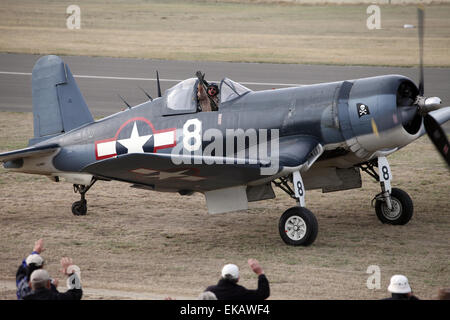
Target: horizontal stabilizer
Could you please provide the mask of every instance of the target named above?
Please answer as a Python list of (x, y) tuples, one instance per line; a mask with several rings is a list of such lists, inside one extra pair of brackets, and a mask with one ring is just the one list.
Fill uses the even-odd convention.
[(41, 156), (49, 154), (53, 152), (59, 148), (60, 147), (56, 144), (51, 144), (49, 145), (37, 147), (30, 147), (22, 149), (12, 151), (0, 154), (0, 161), (4, 162), (24, 158)]

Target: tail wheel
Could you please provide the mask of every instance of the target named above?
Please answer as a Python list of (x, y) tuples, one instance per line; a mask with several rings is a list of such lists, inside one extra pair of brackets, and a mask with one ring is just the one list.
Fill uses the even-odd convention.
[(303, 207), (292, 207), (283, 213), (279, 221), (279, 232), (282, 239), (287, 245), (301, 246), (310, 246), (315, 240), (318, 233), (318, 224), (316, 218), (312, 212)]
[(87, 211), (87, 202), (82, 200), (81, 201), (77, 201), (73, 203), (72, 208), (72, 213), (77, 216), (81, 216), (86, 215)]
[(403, 225), (409, 222), (412, 217), (413, 213), (413, 203), (411, 199), (408, 194), (404, 191), (400, 189), (396, 188), (392, 188), (391, 197), (392, 209), (389, 209), (384, 200), (377, 200), (375, 204), (375, 208), (376, 214), (379, 220), (383, 223), (395, 225)]

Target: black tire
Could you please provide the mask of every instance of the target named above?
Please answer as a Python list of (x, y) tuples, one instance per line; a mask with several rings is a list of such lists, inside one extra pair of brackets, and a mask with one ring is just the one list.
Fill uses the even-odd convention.
[(77, 216), (82, 216), (86, 215), (87, 211), (87, 205), (86, 201), (77, 201), (72, 204), (72, 213)]
[(381, 200), (377, 200), (375, 206), (376, 215), (381, 222), (386, 224), (397, 225), (404, 225), (409, 222), (413, 215), (413, 203), (411, 199), (408, 194), (404, 191), (400, 189), (396, 188), (392, 188), (391, 195), (391, 201), (393, 206), (393, 210), (389, 210), (385, 202)]
[(318, 223), (314, 213), (303, 207), (292, 207), (283, 213), (279, 221), (279, 232), (282, 239), (286, 244), (296, 246), (310, 246), (315, 240), (318, 233)]

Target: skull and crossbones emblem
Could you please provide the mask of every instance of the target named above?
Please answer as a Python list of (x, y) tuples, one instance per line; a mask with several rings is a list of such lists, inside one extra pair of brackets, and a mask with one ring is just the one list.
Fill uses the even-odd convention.
[(369, 108), (368, 106), (364, 104), (358, 103), (357, 106), (358, 113), (359, 117), (370, 114)]

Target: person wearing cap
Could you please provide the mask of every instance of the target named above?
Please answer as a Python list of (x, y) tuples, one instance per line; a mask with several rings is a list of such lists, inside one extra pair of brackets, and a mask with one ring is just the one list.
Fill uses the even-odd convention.
[(215, 294), (213, 292), (209, 291), (204, 291), (198, 296), (197, 300), (217, 300), (217, 298)]
[(68, 290), (66, 292), (62, 293), (56, 290), (51, 290), (51, 280), (47, 271), (43, 269), (36, 270), (31, 274), (29, 284), (32, 291), (29, 295), (24, 296), (23, 300), (80, 300), (82, 296), (80, 273), (80, 268), (72, 263), (72, 259), (65, 257), (61, 259), (62, 272), (68, 276), (67, 283)]
[[(16, 286), (17, 288), (16, 295), (19, 300), (23, 299), (26, 295), (30, 294), (31, 290), (29, 286), (29, 280), (31, 275), (35, 270), (42, 269), (44, 265), (44, 260), (40, 254), (44, 251), (43, 244), (43, 239), (38, 239), (35, 243), (32, 253), (28, 257), (23, 260), (16, 273)], [(58, 280), (54, 279), (51, 284), (51, 290), (56, 291)]]
[[(199, 80), (197, 91), (197, 99), (200, 107), (200, 111), (204, 112), (213, 111), (217, 111), (219, 103), (219, 89), (216, 83), (209, 83), (204, 80), (204, 74), (197, 70), (197, 76)], [(206, 86), (206, 91), (205, 89)]]
[(419, 300), (417, 297), (412, 294), (412, 291), (408, 281), (407, 277), (403, 275), (393, 275), (390, 280), (390, 284), (387, 291), (391, 292), (392, 296), (383, 300)]
[(205, 291), (210, 291), (215, 294), (218, 300), (262, 300), (267, 299), (270, 295), (270, 288), (269, 283), (258, 261), (254, 259), (249, 259), (248, 263), (253, 272), (255, 272), (258, 276), (258, 288), (255, 290), (250, 290), (238, 284), (240, 278), (239, 273), (239, 268), (233, 264), (227, 264), (222, 269), (222, 276), (217, 285), (207, 287)]

